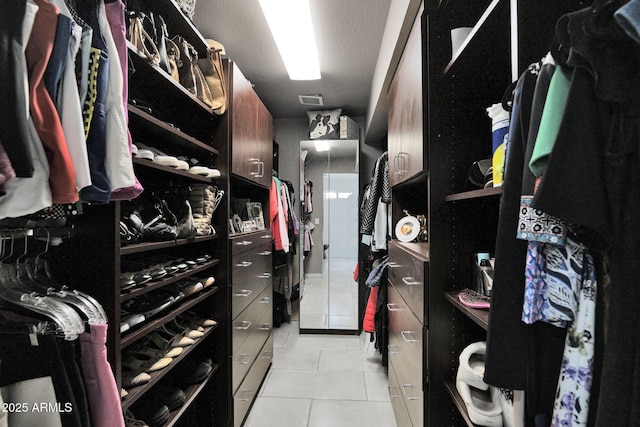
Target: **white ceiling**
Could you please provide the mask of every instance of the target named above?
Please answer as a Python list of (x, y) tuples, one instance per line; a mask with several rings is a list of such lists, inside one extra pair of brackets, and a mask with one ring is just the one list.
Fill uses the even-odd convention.
[[(306, 110), (318, 109), (343, 108), (343, 113), (353, 117), (366, 116), (370, 95), (372, 81), (391, 0), (310, 0), (310, 6), (319, 52), (322, 79), (315, 81), (293, 81), (289, 79), (257, 0), (197, 0), (194, 22), (204, 36), (221, 42), (225, 47), (227, 56), (234, 61), (253, 84), (258, 95), (275, 118), (307, 118)], [(321, 94), (324, 100), (324, 107), (301, 106), (298, 99), (299, 94)]]

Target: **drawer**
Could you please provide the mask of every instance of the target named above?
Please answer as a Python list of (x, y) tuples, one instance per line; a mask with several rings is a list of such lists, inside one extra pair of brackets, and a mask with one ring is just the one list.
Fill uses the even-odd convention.
[(256, 299), (256, 300), (235, 318), (232, 323), (233, 354), (237, 354), (239, 348), (251, 333), (256, 324), (257, 326), (265, 313), (272, 313), (272, 289), (268, 286)]
[(239, 235), (240, 236), (230, 236), (231, 252), (232, 257), (249, 250), (268, 243), (270, 247), (272, 241), (271, 232), (270, 230), (263, 230), (258, 232)]
[(233, 397), (234, 427), (241, 426), (254, 400), (258, 393), (261, 384), (270, 366), (273, 356), (273, 343), (271, 335), (262, 348), (259, 355), (256, 359), (250, 370)]
[(424, 359), (423, 340), (424, 328), (395, 288), (389, 286), (388, 295), (389, 365), (393, 364), (399, 385), (399, 390), (405, 400), (405, 404), (414, 425), (422, 426), (423, 420), (423, 401), (424, 397), (423, 386), (423, 371)]
[(250, 251), (243, 253), (232, 259), (232, 318), (236, 318), (248, 305), (252, 303), (263, 290), (272, 284), (272, 265), (270, 244), (257, 247), (255, 251)]
[(397, 427), (409, 427), (413, 426), (406, 407), (404, 398), (391, 361), (389, 362), (388, 379), (389, 384), (388, 389), (389, 395), (395, 418)]
[[(243, 379), (258, 357), (262, 347), (271, 335), (272, 327), (272, 312), (270, 311), (263, 314), (259, 321), (250, 327), (250, 334), (234, 353), (232, 359), (232, 390), (236, 391)], [(259, 305), (261, 303), (257, 302), (253, 304)]]
[(409, 307), (423, 324), (428, 323), (424, 311), (424, 299), (426, 280), (428, 276), (428, 264), (410, 254), (393, 242), (389, 243), (389, 266), (388, 275), (389, 281), (395, 287), (406, 302)]

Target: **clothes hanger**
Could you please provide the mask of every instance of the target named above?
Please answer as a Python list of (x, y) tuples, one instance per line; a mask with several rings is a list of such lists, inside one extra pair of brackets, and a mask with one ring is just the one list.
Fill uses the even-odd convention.
[(45, 226), (37, 230), (43, 230), (46, 234), (46, 241), (45, 249), (34, 257), (36, 258), (31, 258), (25, 263), (26, 271), (30, 278), (32, 283), (44, 293), (61, 301), (70, 304), (82, 313), (87, 320), (89, 324), (107, 324), (107, 316), (102, 306), (91, 296), (60, 283), (54, 278), (50, 271), (49, 264), (41, 256), (47, 253), (49, 249), (51, 236), (49, 231)]
[[(66, 340), (75, 340), (84, 330), (84, 323), (78, 314), (69, 306), (48, 297), (40, 295), (35, 292), (24, 292), (17, 278), (17, 270), (10, 265), (0, 261), (0, 299), (14, 305), (42, 315), (56, 323), (59, 327), (61, 332)], [(4, 254), (4, 247), (7, 237), (4, 230), (0, 230), (0, 234), (2, 241), (2, 250), (3, 254), (1, 261), (5, 260), (12, 256), (15, 240), (15, 232), (11, 230), (11, 252), (7, 255)]]

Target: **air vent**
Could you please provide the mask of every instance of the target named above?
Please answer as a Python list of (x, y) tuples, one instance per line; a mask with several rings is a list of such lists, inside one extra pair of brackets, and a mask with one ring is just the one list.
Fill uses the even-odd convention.
[(321, 95), (298, 95), (299, 100), (302, 105), (318, 106), (322, 106), (323, 104), (323, 100)]

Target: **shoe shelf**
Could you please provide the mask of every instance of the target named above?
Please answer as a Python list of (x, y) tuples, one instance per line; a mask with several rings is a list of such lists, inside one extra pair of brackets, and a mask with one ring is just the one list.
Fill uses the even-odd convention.
[(476, 424), (473, 423), (469, 417), (466, 405), (457, 390), (455, 384), (455, 380), (451, 380), (445, 381), (445, 388), (451, 397), (455, 405), (459, 411), (461, 416), (469, 427), (476, 427)]
[[(142, 287), (120, 295), (120, 303), (140, 296), (152, 291), (163, 287), (170, 284), (192, 276), (194, 276), (201, 272), (209, 269), (219, 263), (219, 259), (214, 259), (204, 263), (184, 272), (175, 274), (173, 275), (154, 282), (149, 282)], [(206, 288), (201, 291), (202, 293)]]
[(489, 311), (484, 309), (476, 309), (468, 307), (464, 305), (459, 301), (458, 296), (459, 292), (445, 292), (445, 299), (465, 315), (472, 320), (486, 331), (488, 330)]
[(189, 239), (179, 239), (167, 241), (155, 242), (145, 242), (128, 245), (120, 248), (120, 255), (126, 255), (156, 250), (169, 248), (197, 243), (213, 241), (218, 238), (218, 234), (212, 234), (214, 235), (199, 236)]
[(170, 427), (176, 424), (184, 412), (188, 409), (190, 405), (209, 382), (220, 366), (214, 363), (212, 371), (207, 377), (204, 381), (198, 384), (192, 385), (183, 390), (186, 396), (185, 402), (183, 404), (179, 409), (170, 412), (169, 419), (164, 425), (164, 427)]
[(208, 289), (205, 289), (196, 296), (188, 299), (176, 306), (169, 306), (170, 310), (166, 311), (164, 315), (154, 318), (141, 324), (139, 328), (135, 327), (133, 330), (124, 333), (121, 339), (121, 350), (137, 341), (156, 329), (172, 320), (180, 314), (188, 310), (206, 299), (219, 290), (217, 286), (212, 286)]
[[(181, 354), (173, 359), (171, 363), (165, 367), (157, 371), (151, 372), (149, 374), (151, 378), (148, 382), (137, 387), (134, 387), (127, 390), (128, 394), (121, 402), (123, 411), (125, 411), (136, 401), (165, 376), (184, 359), (217, 328), (218, 324), (204, 329), (205, 329), (202, 337), (196, 339), (192, 345), (183, 348), (183, 350)], [(217, 366), (215, 364), (211, 374), (217, 370)], [(210, 377), (204, 381), (206, 382)]]
[(153, 169), (171, 174), (180, 176), (195, 181), (212, 184), (219, 178), (207, 178), (203, 176), (194, 174), (187, 171), (180, 170), (167, 166), (157, 164), (150, 160), (135, 158), (134, 156), (133, 161), (134, 165), (139, 165), (144, 167)]
[(127, 41), (128, 52), (135, 71), (131, 75), (131, 80), (135, 80), (134, 85), (144, 90), (146, 87), (152, 93), (160, 91), (165, 92), (167, 98), (172, 98), (183, 97), (209, 115), (213, 116), (213, 112), (211, 108), (169, 75), (157, 65), (152, 65), (148, 60), (143, 53), (138, 50), (131, 42)]
[(191, 150), (197, 150), (207, 154), (212, 154), (217, 156), (219, 154), (218, 150), (207, 144), (185, 133), (178, 128), (173, 126), (168, 123), (161, 120), (132, 104), (128, 104), (130, 126), (143, 128), (146, 134), (154, 136), (178, 146)]
[(502, 195), (502, 186), (498, 187), (492, 187), (452, 194), (445, 196), (444, 200), (447, 202), (452, 202), (465, 200), (494, 197)]

